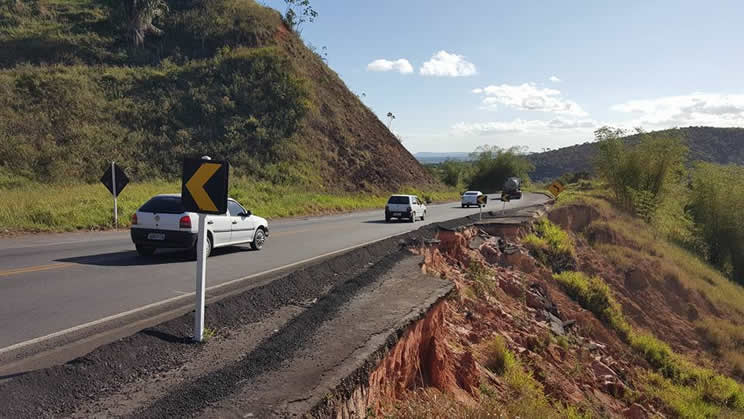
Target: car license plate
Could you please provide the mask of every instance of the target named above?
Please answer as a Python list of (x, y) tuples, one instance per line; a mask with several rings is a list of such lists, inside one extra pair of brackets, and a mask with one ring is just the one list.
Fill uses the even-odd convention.
[(150, 240), (158, 240), (160, 241), (165, 240), (165, 234), (161, 233), (149, 233), (147, 237), (149, 241)]
[(400, 216), (403, 214), (399, 212), (395, 212), (394, 214), (393, 212), (393, 216)]

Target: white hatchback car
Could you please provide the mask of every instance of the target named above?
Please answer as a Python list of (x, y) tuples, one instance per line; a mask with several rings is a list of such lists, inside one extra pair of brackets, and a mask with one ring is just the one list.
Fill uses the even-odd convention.
[[(184, 211), (180, 194), (168, 194), (154, 196), (132, 215), (131, 237), (138, 253), (143, 256), (150, 256), (159, 248), (179, 248), (190, 249), (195, 253), (198, 229), (198, 214)], [(233, 199), (228, 199), (227, 214), (207, 216), (207, 257), (213, 248), (244, 244), (250, 244), (254, 250), (261, 250), (269, 234), (267, 220), (254, 215)]]
[(416, 195), (392, 195), (387, 202), (385, 209), (385, 221), (388, 222), (393, 218), (402, 219), (404, 218), (410, 220), (410, 222), (415, 222), (416, 218), (420, 218), (423, 221), (426, 215), (427, 209), (426, 205)]
[(479, 191), (466, 191), (462, 196), (461, 204), (463, 208), (473, 206), (481, 206), (478, 202), (478, 197), (483, 195), (483, 193)]

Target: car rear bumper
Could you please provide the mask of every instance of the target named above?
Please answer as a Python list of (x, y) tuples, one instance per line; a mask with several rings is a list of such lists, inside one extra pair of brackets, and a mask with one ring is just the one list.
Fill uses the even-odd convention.
[(412, 214), (412, 212), (398, 211), (386, 211), (385, 216), (386, 214), (386, 218), (411, 218)]
[[(137, 228), (131, 228), (130, 232), (132, 240), (135, 245), (159, 248), (191, 248), (195, 246), (198, 234), (186, 231), (177, 231), (161, 230)], [(161, 234), (165, 234), (164, 240), (152, 240), (147, 237), (150, 233)]]

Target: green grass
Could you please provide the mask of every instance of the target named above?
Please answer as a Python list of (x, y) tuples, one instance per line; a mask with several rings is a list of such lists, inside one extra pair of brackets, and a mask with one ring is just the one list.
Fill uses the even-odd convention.
[(557, 272), (572, 268), (574, 264), (574, 242), (570, 236), (558, 226), (543, 218), (534, 224), (535, 231), (522, 239), (522, 243), (528, 248), (534, 257), (546, 266), (550, 267)]
[(706, 368), (699, 367), (674, 352), (669, 345), (649, 334), (634, 331), (625, 319), (607, 284), (598, 277), (589, 277), (579, 272), (565, 272), (553, 276), (567, 293), (586, 309), (591, 311), (608, 326), (618, 332), (619, 336), (637, 353), (642, 356), (657, 373), (648, 374), (644, 380), (648, 392), (660, 398), (680, 417), (715, 417), (729, 410), (744, 415), (744, 389), (735, 381)]
[[(53, 185), (24, 182), (22, 187), (1, 189), (3, 179), (0, 175), (0, 194), (3, 198), (0, 202), (0, 232), (48, 232), (107, 229), (113, 228), (113, 202), (108, 190), (101, 184)], [(386, 193), (365, 194), (337, 193), (311, 190), (297, 186), (285, 186), (239, 179), (231, 182), (230, 195), (258, 215), (269, 218), (327, 214), (365, 209), (383, 208), (388, 197)], [(119, 215), (119, 225), (123, 227), (129, 226), (131, 215), (152, 196), (161, 193), (180, 193), (181, 184), (176, 182), (155, 181), (147, 183), (131, 183), (121, 194), (118, 201)], [(407, 189), (402, 193), (418, 193), (420, 197), (425, 195), (436, 201), (456, 200), (459, 195), (457, 191), (418, 191)]]
[(614, 298), (608, 285), (599, 277), (590, 277), (580, 272), (575, 272), (569, 271), (554, 275), (557, 282), (561, 285), (568, 295), (575, 299), (584, 308), (591, 311), (601, 320), (617, 331), (626, 339), (630, 332), (630, 327), (624, 318), (620, 306)]
[(504, 338), (500, 336), (494, 336), (485, 342), (483, 351), (485, 357), (484, 366), (496, 374), (503, 374), (513, 368), (517, 358), (507, 349)]

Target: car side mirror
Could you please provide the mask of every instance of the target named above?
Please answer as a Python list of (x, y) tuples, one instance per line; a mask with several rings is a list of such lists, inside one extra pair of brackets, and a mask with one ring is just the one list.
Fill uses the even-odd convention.
[(241, 216), (246, 217), (250, 217), (252, 215), (251, 211), (246, 211), (241, 214)]

